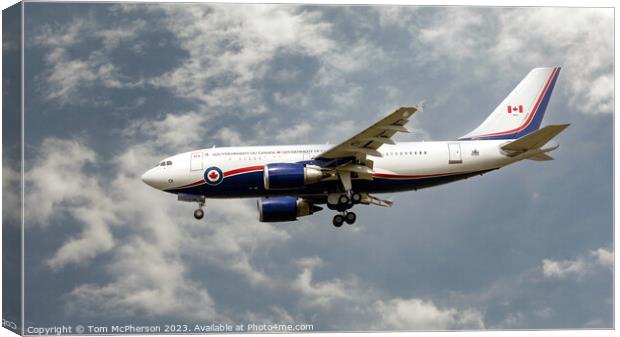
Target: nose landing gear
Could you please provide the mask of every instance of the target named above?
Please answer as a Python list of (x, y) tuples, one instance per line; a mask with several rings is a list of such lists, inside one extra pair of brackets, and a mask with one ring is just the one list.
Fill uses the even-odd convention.
[(204, 217), (204, 213), (203, 209), (199, 208), (194, 211), (194, 215), (195, 219), (199, 220), (203, 218)]
[(179, 193), (178, 195), (178, 199), (179, 201), (190, 202), (196, 202), (198, 203), (198, 207), (199, 208), (194, 211), (194, 218), (198, 220), (202, 219), (204, 216), (204, 212), (203, 208), (205, 205), (205, 197), (206, 196), (189, 194)]
[(202, 202), (199, 202), (199, 208), (194, 211), (194, 215), (195, 219), (200, 220), (204, 217), (204, 212), (203, 208), (205, 204), (203, 200)]

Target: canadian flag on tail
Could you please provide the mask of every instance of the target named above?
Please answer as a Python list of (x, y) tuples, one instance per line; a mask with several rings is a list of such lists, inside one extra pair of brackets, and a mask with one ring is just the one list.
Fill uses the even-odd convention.
[(507, 108), (507, 112), (510, 113), (515, 113), (517, 112), (522, 113), (524, 112), (523, 107), (523, 105), (514, 106), (512, 105), (508, 105)]

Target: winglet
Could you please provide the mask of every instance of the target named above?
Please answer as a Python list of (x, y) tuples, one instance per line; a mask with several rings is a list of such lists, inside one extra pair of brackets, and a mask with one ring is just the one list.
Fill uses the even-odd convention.
[(414, 105), (414, 109), (415, 108), (418, 110), (416, 111), (423, 112), (424, 110), (424, 105), (426, 101), (426, 99), (423, 99)]

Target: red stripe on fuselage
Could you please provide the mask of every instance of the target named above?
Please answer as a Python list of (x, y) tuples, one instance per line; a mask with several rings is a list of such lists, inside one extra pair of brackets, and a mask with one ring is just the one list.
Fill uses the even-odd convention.
[(544, 88), (535, 105), (532, 111), (523, 125), (514, 129), (506, 131), (486, 134), (473, 136), (472, 138), (502, 135), (520, 131), (526, 128), (530, 123), (535, 115), (538, 108), (542, 100), (545, 95), (550, 84), (553, 78), (557, 71), (557, 67), (555, 67), (552, 72), (546, 83)]
[(202, 184), (206, 182), (204, 179), (201, 179), (201, 180), (190, 184), (174, 188), (177, 189), (182, 188), (186, 188), (196, 186)]
[(253, 166), (237, 169), (224, 172), (224, 177), (226, 177), (238, 174), (245, 173), (253, 171), (262, 171), (264, 167), (265, 166), (262, 165), (258, 166)]
[[(250, 166), (252, 167), (248, 167), (237, 169), (232, 170), (225, 172), (224, 173), (224, 177), (228, 177), (234, 175), (251, 172), (263, 170), (264, 166)], [(190, 184), (178, 187), (173, 188), (175, 189), (186, 188), (197, 186), (205, 183), (207, 182), (203, 179), (200, 180)]]

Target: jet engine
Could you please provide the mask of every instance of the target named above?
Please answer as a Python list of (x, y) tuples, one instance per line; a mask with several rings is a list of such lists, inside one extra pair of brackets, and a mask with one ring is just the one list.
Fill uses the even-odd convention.
[(318, 182), (329, 175), (328, 173), (324, 173), (318, 168), (310, 167), (300, 163), (273, 163), (264, 166), (264, 186), (265, 190), (279, 190), (294, 189), (302, 187), (306, 185)]
[(298, 217), (310, 215), (323, 209), (321, 207), (317, 206), (306, 200), (288, 196), (279, 196), (277, 197), (272, 197), (262, 198), (258, 200), (257, 205), (259, 213), (259, 220), (262, 222), (274, 222), (295, 221)]

